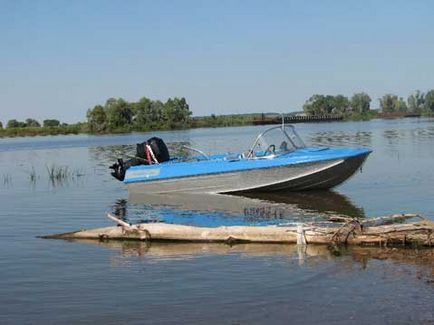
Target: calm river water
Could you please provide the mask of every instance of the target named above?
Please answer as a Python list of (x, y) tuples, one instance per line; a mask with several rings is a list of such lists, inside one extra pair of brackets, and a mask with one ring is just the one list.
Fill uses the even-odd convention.
[[(36, 238), (41, 235), (112, 225), (105, 215), (107, 211), (124, 211), (128, 220), (134, 222), (144, 219), (152, 219), (189, 224), (234, 223), (272, 223), (290, 220), (308, 220), (336, 212), (361, 217), (368, 217), (401, 212), (416, 212), (434, 218), (434, 119), (402, 119), (296, 125), (306, 144), (328, 146), (368, 146), (374, 150), (360, 173), (332, 192), (316, 193), (283, 193), (244, 197), (229, 197), (217, 202), (210, 200), (155, 202), (145, 197), (129, 197), (125, 186), (111, 177), (107, 168), (117, 155), (132, 152), (135, 143), (145, 141), (151, 134), (104, 136), (70, 136), (0, 139), (0, 324), (68, 323), (199, 324), (216, 324), (361, 323), (434, 323), (434, 251), (390, 250), (370, 248), (351, 248), (340, 256), (333, 256), (324, 246), (301, 249), (291, 245), (261, 245), (167, 244), (72, 242)], [(181, 142), (187, 142), (208, 152), (244, 150), (263, 127), (238, 127), (155, 133), (176, 149)], [(49, 181), (47, 168), (67, 166), (66, 180)]]

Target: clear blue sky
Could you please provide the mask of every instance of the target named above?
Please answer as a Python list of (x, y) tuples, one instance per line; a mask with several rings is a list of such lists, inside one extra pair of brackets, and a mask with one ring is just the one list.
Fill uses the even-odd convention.
[(70, 1), (38, 1), (0, 0), (0, 119), (3, 123), (12, 118), (55, 118), (68, 122), (84, 120), (87, 109), (105, 101), (108, 97), (120, 97), (133, 101), (143, 96), (164, 100), (173, 96), (182, 96), (187, 98), (194, 115), (273, 111), (300, 110), (305, 100), (314, 93), (351, 95), (358, 91), (366, 91), (373, 99), (373, 108), (378, 106), (378, 98), (385, 93), (392, 92), (404, 97), (416, 89), (424, 91), (434, 87), (434, 1), (336, 1), (226, 1), (222, 0), (210, 1)]

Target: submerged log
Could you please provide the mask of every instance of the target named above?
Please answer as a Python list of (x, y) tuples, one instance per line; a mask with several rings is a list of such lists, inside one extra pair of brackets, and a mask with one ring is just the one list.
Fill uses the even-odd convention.
[[(433, 242), (432, 237), (434, 230), (434, 222), (424, 219), (422, 221), (402, 224), (370, 226), (356, 219), (350, 219), (345, 223), (329, 226), (315, 226), (315, 224), (289, 226), (236, 226), (202, 227), (161, 223), (146, 223), (131, 225), (109, 214), (109, 218), (116, 222), (119, 226), (108, 227), (46, 236), (42, 238), (61, 239), (126, 240), (157, 241), (202, 242), (223, 242), (231, 244), (242, 242), (273, 243), (323, 244), (329, 244), (333, 243), (355, 245), (420, 245), (431, 246)], [(399, 217), (395, 215), (383, 218), (389, 222), (394, 219), (403, 220), (420, 216), (417, 215), (403, 215)], [(378, 217), (375, 222), (382, 224)]]

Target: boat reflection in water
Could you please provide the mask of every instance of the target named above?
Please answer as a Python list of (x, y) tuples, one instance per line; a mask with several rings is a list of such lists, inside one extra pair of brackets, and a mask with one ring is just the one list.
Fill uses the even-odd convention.
[(312, 214), (316, 213), (329, 215), (330, 214), (338, 214), (352, 217), (363, 218), (365, 215), (363, 208), (357, 206), (345, 195), (332, 191), (307, 191), (303, 192), (285, 192), (251, 193), (244, 193), (243, 196), (250, 198), (260, 198), (261, 200), (294, 206), (301, 212)]
[[(365, 217), (363, 209), (354, 205), (347, 196), (331, 191), (298, 193), (290, 192), (243, 194), (243, 196), (211, 194), (144, 195), (130, 193), (128, 200), (118, 200), (113, 209), (130, 222), (141, 221), (132, 219), (147, 217), (142, 214), (148, 214), (149, 220), (156, 216), (165, 221), (167, 215), (178, 216), (168, 220), (179, 222), (184, 218), (185, 223), (198, 221), (194, 216), (204, 219), (213, 215), (219, 215), (217, 225), (230, 224), (230, 220), (244, 218), (244, 222), (274, 219), (281, 222), (303, 219), (307, 221), (324, 218), (335, 214), (361, 218)], [(431, 272), (434, 266), (433, 250), (427, 250), (367, 247), (347, 247), (338, 252), (325, 245), (263, 244), (257, 243), (239, 243), (231, 245), (220, 243), (188, 243), (78, 240), (72, 240), (72, 242), (94, 245), (112, 250), (119, 253), (111, 257), (111, 265), (115, 267), (134, 264), (144, 260), (156, 262), (170, 260), (186, 260), (208, 256), (236, 254), (246, 257), (275, 257), (287, 259), (289, 266), (295, 260), (298, 265), (316, 265), (330, 261), (336, 261), (344, 270), (347, 266), (349, 272), (354, 272), (352, 262), (358, 263), (365, 269), (370, 261), (385, 260), (402, 265), (416, 265), (422, 272), (424, 279), (432, 280)], [(222, 214), (226, 219), (222, 220)]]
[(306, 221), (321, 220), (335, 214), (361, 218), (365, 217), (363, 209), (356, 206), (344, 195), (331, 191), (322, 191), (320, 192), (307, 192), (299, 193), (295, 192), (251, 193), (239, 195), (178, 193), (166, 194), (143, 194), (130, 192), (128, 197), (129, 221), (134, 222), (149, 218), (174, 223), (183, 223), (207, 226), (244, 224), (248, 223), (259, 224), (274, 224), (295, 221)]

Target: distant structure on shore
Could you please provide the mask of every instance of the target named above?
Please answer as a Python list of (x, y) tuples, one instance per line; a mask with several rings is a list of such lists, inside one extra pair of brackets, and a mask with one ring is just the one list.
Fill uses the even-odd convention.
[[(343, 120), (343, 115), (339, 114), (329, 114), (313, 115), (309, 115), (303, 112), (296, 112), (285, 116), (284, 119), (285, 123), (290, 123), (313, 122), (338, 121)], [(282, 119), (281, 115), (275, 114), (262, 114), (261, 117), (253, 119), (253, 124), (256, 125), (279, 124), (282, 123)]]

